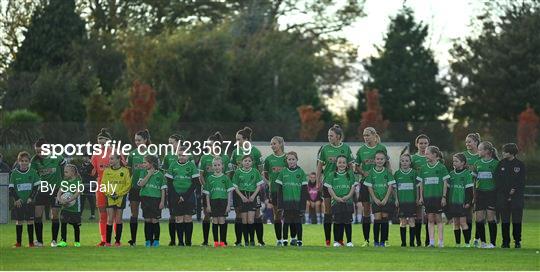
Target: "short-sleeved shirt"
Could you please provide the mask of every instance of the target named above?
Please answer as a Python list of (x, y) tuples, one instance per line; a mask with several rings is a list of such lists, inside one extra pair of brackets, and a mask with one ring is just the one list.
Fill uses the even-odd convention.
[[(213, 161), (215, 156), (213, 155), (202, 155), (199, 161), (199, 167), (198, 167), (200, 172), (203, 172), (203, 176), (205, 179), (207, 178), (214, 173), (213, 168)], [(223, 165), (223, 173), (228, 173), (232, 172), (232, 171), (229, 166), (229, 157), (223, 154), (220, 157), (222, 161)]]
[(57, 156), (55, 159), (50, 156), (46, 157), (40, 159), (38, 156), (34, 156), (31, 161), (31, 167), (37, 172), (40, 177), (41, 181), (45, 181), (49, 184), (56, 185), (57, 189), (59, 185), (63, 178), (63, 167), (66, 163), (65, 159), (61, 156)]
[(251, 155), (253, 162), (253, 167), (256, 168), (264, 163), (262, 161), (262, 156), (260, 151), (257, 147), (253, 146), (252, 145), (251, 152), (246, 151), (242, 148), (237, 148), (232, 151), (230, 162), (237, 168), (242, 168), (242, 158), (246, 155)]
[[(79, 179), (76, 178), (71, 180), (62, 181), (61, 184), (66, 186), (67, 187), (62, 187), (59, 189), (64, 192), (68, 192), (73, 194), (77, 193), (79, 187), (82, 183), (83, 182)], [(76, 199), (74, 205), (67, 207), (62, 207), (62, 210), (71, 212), (76, 213), (82, 212), (81, 211), (81, 207), (80, 194)]]
[(298, 167), (293, 170), (286, 168), (280, 171), (275, 181), (276, 184), (280, 184), (282, 187), (282, 191), (284, 206), (292, 206), (287, 204), (291, 202), (297, 202), (301, 200), (302, 192), (302, 186), (307, 184), (307, 177), (305, 173), (302, 168)]
[(253, 192), (256, 191), (257, 187), (263, 184), (264, 182), (258, 170), (252, 167), (247, 171), (241, 168), (236, 170), (233, 176), (232, 181), (233, 185), (241, 191)]
[(457, 172), (454, 170), (449, 173), (450, 177), (449, 182), (449, 189), (450, 187), (449, 196), (449, 203), (456, 204), (465, 204), (465, 189), (473, 187), (473, 180), (471, 170), (465, 169), (460, 172)]
[(379, 143), (372, 147), (370, 147), (366, 144), (362, 145), (358, 150), (356, 154), (356, 163), (361, 166), (362, 170), (367, 172), (374, 168), (375, 164), (375, 154), (379, 151), (381, 151), (387, 154), (387, 150), (385, 146)]
[(352, 152), (350, 146), (342, 142), (339, 146), (334, 146), (330, 144), (325, 144), (320, 150), (318, 154), (318, 159), (324, 166), (323, 173), (324, 179), (336, 172), (336, 161), (338, 156), (342, 155), (346, 157), (348, 164), (354, 161), (352, 156)]
[(270, 191), (274, 193), (277, 191), (277, 187), (275, 186), (275, 182), (278, 177), (278, 176), (283, 169), (287, 168), (286, 155), (284, 154), (280, 156), (276, 156), (275, 154), (272, 154), (265, 158), (264, 163), (264, 171), (268, 173), (269, 180), (270, 184)]
[(416, 179), (417, 174), (414, 169), (410, 168), (406, 173), (401, 169), (397, 170), (394, 174), (394, 178), (396, 182), (397, 193), (399, 202), (402, 203), (416, 203), (417, 187), (418, 183)]
[[(161, 167), (164, 171), (168, 170), (171, 164), (176, 161), (178, 160), (178, 155), (172, 154), (166, 154), (163, 158), (163, 163)], [(194, 161), (194, 159), (192, 155), (189, 155), (188, 157), (188, 161)]]
[(140, 192), (140, 196), (145, 196), (149, 197), (160, 198), (161, 196), (161, 191), (167, 188), (167, 186), (164, 175), (161, 171), (156, 171), (148, 180), (146, 184), (142, 187)]
[(203, 187), (203, 193), (209, 195), (210, 199), (222, 199), (227, 200), (229, 192), (234, 190), (234, 187), (227, 175), (221, 174), (217, 176), (212, 174), (206, 178), (206, 181)]
[(137, 186), (137, 182), (145, 177), (147, 173), (147, 171), (144, 167), (144, 158), (145, 154), (142, 154), (138, 152), (137, 148), (136, 148), (131, 151), (130, 151), (128, 156), (127, 157), (127, 164), (131, 171), (132, 184), (133, 188)]
[(184, 163), (180, 163), (177, 159), (176, 161), (171, 162), (167, 171), (166, 172), (165, 177), (173, 180), (172, 184), (176, 193), (185, 193), (192, 185), (192, 178), (199, 178), (199, 171), (194, 162), (189, 160)]
[(476, 160), (475, 164), (475, 169), (472, 175), (476, 177), (476, 189), (483, 191), (494, 191), (496, 186), (495, 185), (494, 173), (495, 173), (498, 164), (498, 160), (494, 159), (487, 160), (481, 159), (477, 161)]
[(426, 155), (421, 155), (417, 153), (411, 156), (411, 167), (417, 171), (421, 169), (421, 167), (422, 167), (427, 164), (427, 160), (425, 156)]
[(13, 188), (19, 199), (24, 203), (26, 203), (31, 194), (34, 186), (39, 186), (40, 178), (36, 171), (30, 167), (24, 172), (15, 167), (11, 172), (9, 179), (9, 188)]
[(441, 198), (443, 194), (444, 185), (444, 181), (450, 178), (448, 171), (444, 165), (438, 161), (434, 165), (427, 164), (422, 167), (418, 173), (417, 180), (423, 184), (423, 192), (424, 198)]
[[(349, 194), (352, 188), (357, 185), (356, 177), (352, 171), (348, 171), (346, 172), (333, 172), (336, 173), (332, 175), (328, 175), (324, 182), (324, 186), (333, 190), (337, 197), (343, 197)], [(332, 198), (332, 205), (335, 204), (335, 200)], [(352, 203), (352, 198), (347, 201)]]
[(364, 185), (372, 188), (377, 199), (382, 200), (386, 195), (389, 189), (392, 185), (396, 183), (394, 177), (391, 173), (386, 167), (381, 170), (377, 170), (376, 168), (372, 168), (369, 173), (364, 182)]
[(474, 154), (470, 153), (470, 151), (468, 150), (466, 150), (462, 152), (466, 158), (466, 161), (467, 165), (471, 166), (475, 165), (476, 162), (481, 159), (480, 155), (478, 153)]

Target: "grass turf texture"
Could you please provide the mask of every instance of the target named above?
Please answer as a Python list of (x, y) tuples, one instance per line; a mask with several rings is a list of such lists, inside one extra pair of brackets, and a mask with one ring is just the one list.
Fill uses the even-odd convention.
[[(267, 247), (239, 248), (232, 246), (226, 248), (198, 247), (202, 239), (202, 229), (200, 223), (194, 226), (194, 246), (190, 248), (168, 247), (169, 238), (167, 223), (161, 222), (161, 248), (144, 248), (143, 226), (140, 222), (138, 237), (138, 246), (134, 248), (126, 246), (129, 238), (129, 224), (124, 224), (123, 240), (124, 244), (121, 248), (98, 248), (94, 246), (99, 240), (98, 227), (95, 222), (84, 222), (81, 228), (81, 248), (72, 247), (73, 229), (68, 225), (68, 248), (12, 248), (15, 238), (15, 224), (0, 225), (0, 270), (7, 270), (239, 270), (540, 270), (540, 210), (527, 210), (525, 214), (526, 222), (524, 223), (522, 249), (492, 249), (454, 248), (453, 230), (450, 225), (445, 226), (445, 248), (400, 248), (399, 225), (390, 225), (390, 248), (359, 248), (362, 238), (361, 225), (353, 225), (353, 241), (357, 246), (353, 248), (324, 248), (322, 225), (304, 225), (304, 248), (290, 247), (276, 248), (274, 234), (272, 225), (264, 225)], [(50, 222), (44, 225), (44, 241), (50, 240)], [(232, 223), (229, 227), (228, 238), (230, 244), (234, 241), (234, 228)], [(27, 246), (26, 226), (23, 235), (23, 247)], [(498, 242), (500, 247), (501, 236), (499, 224)]]

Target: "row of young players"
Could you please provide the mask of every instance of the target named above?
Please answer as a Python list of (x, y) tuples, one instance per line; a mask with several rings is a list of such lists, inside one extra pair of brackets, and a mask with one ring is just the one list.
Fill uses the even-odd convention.
[[(333, 126), (328, 133), (329, 143), (320, 149), (316, 178), (322, 186), (326, 209), (324, 223), (326, 243), (330, 245), (331, 226), (334, 222), (334, 246), (343, 246), (343, 233), (347, 234), (347, 245), (352, 246), (351, 233), (352, 198), (355, 186), (360, 182), (360, 200), (364, 208), (363, 228), (365, 245), (369, 245), (371, 207), (376, 218), (374, 222), (375, 246), (384, 246), (388, 236), (388, 214), (394, 210), (393, 203), (398, 206), (401, 219), (402, 245), (405, 245), (404, 228), (408, 222), (411, 232), (411, 247), (415, 236), (418, 246), (422, 212), (416, 213), (419, 207), (425, 206), (428, 217), (429, 245), (434, 246), (434, 224), (440, 223), (440, 214), (445, 206), (449, 206), (448, 213), (454, 217), (456, 240), (459, 244), (459, 227), (463, 230), (467, 245), (470, 238), (470, 224), (467, 220), (473, 200), (476, 207), (477, 233), (485, 248), (495, 244), (494, 212), (497, 195), (485, 193), (495, 191), (493, 178), (494, 168), (490, 169), (492, 176), (478, 170), (480, 164), (468, 163), (475, 166), (477, 194), (472, 198), (465, 188), (471, 188), (471, 174), (465, 167), (467, 161), (482, 158), (479, 162), (491, 162), (496, 152), (489, 142), (480, 143), (479, 134), (470, 134), (466, 141), (468, 149), (464, 154), (455, 154), (454, 159), (455, 175), (460, 178), (451, 179), (443, 165), (438, 163), (442, 156), (436, 147), (429, 147), (429, 138), (423, 134), (416, 139), (418, 153), (412, 156), (405, 154), (401, 157), (400, 170), (396, 171), (395, 178), (385, 166), (387, 162), (386, 148), (382, 145), (375, 130), (369, 127), (364, 131), (365, 145), (359, 149), (354, 164), (350, 148), (342, 142), (343, 135), (339, 126)], [(194, 213), (193, 189), (196, 184), (203, 184), (208, 197), (205, 202), (205, 222), (202, 230), (207, 242), (209, 227), (208, 218), (214, 218), (214, 238), (221, 227), (221, 245), (225, 244), (226, 226), (224, 217), (230, 208), (228, 199), (233, 195), (238, 217), (235, 223), (236, 245), (241, 244), (242, 234), (246, 245), (254, 245), (254, 231), (262, 244), (262, 222), (258, 213), (260, 184), (266, 180), (270, 183), (270, 206), (274, 207), (276, 237), (279, 245), (285, 244), (282, 231), (290, 229), (301, 239), (302, 231), (300, 223), (307, 197), (305, 172), (296, 166), (297, 156), (293, 151), (285, 157), (282, 137), (274, 137), (271, 142), (273, 153), (261, 163), (264, 180), (250, 164), (261, 162), (260, 153), (255, 147), (249, 156), (231, 156), (232, 163), (228, 165), (229, 158), (222, 154), (218, 160), (211, 156), (201, 158), (199, 165), (200, 173), (192, 171), (191, 181), (187, 178), (185, 165), (192, 160), (181, 157), (165, 158), (163, 166), (168, 169), (171, 163), (179, 167), (166, 175), (169, 180), (169, 194), (164, 189), (167, 183), (153, 177), (158, 173), (159, 162), (156, 157), (133, 153), (127, 159), (129, 170), (120, 171), (124, 177), (131, 175), (131, 187), (129, 191), (132, 212), (130, 245), (135, 245), (137, 229), (138, 204), (142, 203), (147, 245), (159, 245), (159, 216), (167, 195), (173, 221), (168, 224), (172, 240), (176, 231), (180, 244), (191, 243), (192, 224), (191, 218)], [(117, 246), (121, 235), (121, 211), (125, 206), (125, 195), (105, 195), (97, 198), (98, 207), (107, 207), (105, 214), (105, 228), (100, 245), (110, 245), (112, 225), (116, 220)], [(507, 198), (506, 213), (503, 217), (503, 248), (509, 245), (509, 235), (505, 235), (509, 229), (507, 222), (512, 214), (514, 222), (514, 239), (519, 246), (521, 217), (518, 210), (522, 205), (522, 189), (513, 183), (507, 193), (514, 197)], [(213, 189), (215, 166), (221, 162), (221, 168), (234, 165), (238, 167), (233, 176), (233, 187), (223, 187), (227, 179), (218, 177), (220, 189)], [(486, 213), (490, 223), (491, 245), (485, 244), (485, 234), (482, 230)], [(135, 144), (149, 144), (150, 136), (146, 130), (135, 135)], [(251, 129), (245, 128), (237, 132), (238, 142), (251, 140)], [(98, 143), (112, 138), (108, 132), (102, 131), (98, 137)], [(93, 159), (93, 164), (102, 171), (109, 166), (109, 162), (97, 162)], [(514, 157), (517, 152), (514, 145), (508, 145), (509, 149), (503, 153)], [(217, 132), (208, 139), (219, 142), (222, 138)], [(442, 224), (439, 224), (439, 246), (442, 246)], [(77, 236), (80, 216), (73, 222)], [(18, 245), (22, 227), (17, 227)], [(519, 185), (520, 180), (511, 177), (510, 181)], [(354, 172), (361, 174), (362, 179), (357, 181)], [(53, 214), (53, 242), (56, 241)], [(278, 175), (294, 173), (298, 175), (286, 175), (279, 180)], [(64, 227), (62, 223), (62, 236), (65, 246)], [(236, 193), (218, 194), (221, 190)], [(36, 232), (40, 243), (40, 236), (36, 222)], [(463, 183), (457, 187), (455, 180), (459, 180)], [(174, 134), (170, 140), (180, 140)], [(36, 216), (40, 204), (36, 201)], [(74, 195), (68, 202), (79, 198)], [(513, 158), (507, 161), (519, 162)], [(212, 200), (220, 200), (212, 205)], [(232, 171), (222, 169), (226, 173)]]

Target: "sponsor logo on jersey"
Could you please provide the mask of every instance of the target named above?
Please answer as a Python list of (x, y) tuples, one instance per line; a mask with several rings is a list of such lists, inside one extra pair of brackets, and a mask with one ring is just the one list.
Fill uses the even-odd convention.
[(514, 171), (515, 173), (519, 173), (520, 171), (520, 167), (514, 167)]

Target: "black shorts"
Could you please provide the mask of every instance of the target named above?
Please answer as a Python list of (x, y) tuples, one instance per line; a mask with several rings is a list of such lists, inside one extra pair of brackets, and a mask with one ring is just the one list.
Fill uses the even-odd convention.
[(431, 197), (433, 198), (425, 198), (424, 201), (425, 210), (426, 214), (432, 213), (435, 214), (439, 214), (443, 211), (441, 203), (442, 197), (441, 198), (435, 197), (436, 198)]
[(496, 208), (497, 200), (497, 196), (496, 191), (484, 191), (476, 190), (475, 201), (475, 211), (491, 210), (495, 210)]
[(131, 187), (130, 192), (129, 190), (128, 198), (130, 202), (141, 202), (141, 198), (140, 193), (141, 188), (138, 186), (134, 186), (136, 187)]
[(448, 204), (447, 207), (446, 212), (447, 218), (466, 217), (468, 212), (468, 209), (463, 208), (463, 204)]
[(60, 220), (62, 223), (77, 224), (81, 225), (81, 213), (79, 212), (72, 212), (64, 210), (62, 210), (60, 214)]
[(210, 202), (211, 207), (211, 211), (210, 216), (213, 217), (227, 217), (228, 214), (226, 210), (228, 200), (226, 199), (211, 199)]
[(278, 209), (278, 196), (277, 192), (271, 192), (270, 195), (270, 199), (269, 199), (271, 204), (274, 205), (274, 209)]
[[(243, 203), (242, 199), (236, 194), (234, 194), (234, 202), (236, 211), (240, 213), (243, 213), (251, 211), (256, 211), (259, 206), (260, 208), (260, 205), (258, 195), (255, 197), (254, 201), (245, 203)], [(242, 191), (242, 193), (245, 197), (249, 198), (249, 197), (253, 192)]]
[(393, 202), (389, 201), (385, 204), (387, 205), (380, 206), (374, 203), (371, 203), (371, 209), (373, 214), (378, 213), (382, 213), (393, 214), (395, 210), (395, 206)]
[(367, 186), (365, 186), (363, 182), (360, 185), (359, 197), (358, 201), (365, 203), (366, 202), (370, 202), (370, 196), (369, 191)]
[(184, 201), (179, 203), (179, 196), (175, 193), (177, 192), (173, 192), (169, 198), (171, 208), (171, 215), (174, 216), (179, 216), (194, 215), (195, 213), (195, 194), (192, 194), (184, 199)]
[(302, 223), (303, 215), (303, 213), (299, 210), (284, 210), (283, 213), (283, 221), (284, 223), (293, 224)]
[(416, 203), (401, 203), (400, 201), (398, 209), (398, 214), (399, 218), (409, 218), (416, 217), (417, 210), (417, 206)]
[(34, 205), (37, 206), (45, 206), (49, 205), (52, 208), (59, 208), (60, 206), (57, 202), (56, 196), (57, 196), (58, 191), (57, 188), (51, 196), (50, 193), (46, 192), (38, 192), (35, 198)]
[(118, 203), (117, 203), (110, 201), (109, 202), (109, 197), (106, 198), (107, 202), (107, 204), (106, 208), (112, 208), (119, 209), (123, 210), (126, 206), (126, 200), (127, 196), (125, 195), (121, 197), (121, 202), (119, 206)]
[(331, 209), (333, 217), (333, 221), (334, 223), (343, 224), (347, 224), (352, 222), (352, 215), (354, 211), (353, 203), (348, 202), (346, 203), (335, 203), (332, 205), (332, 209)]
[(35, 208), (33, 204), (28, 204), (24, 203), (18, 208), (14, 206), (13, 205), (13, 209), (11, 211), (11, 218), (12, 220), (23, 221), (29, 221), (34, 220)]
[(159, 206), (161, 199), (156, 197), (141, 196), (140, 198), (141, 202), (141, 206), (143, 213), (143, 218), (148, 219), (160, 219), (161, 217), (161, 211), (159, 208)]

